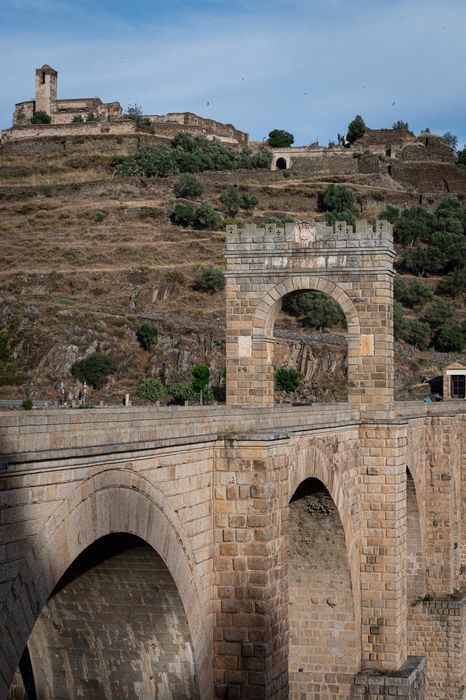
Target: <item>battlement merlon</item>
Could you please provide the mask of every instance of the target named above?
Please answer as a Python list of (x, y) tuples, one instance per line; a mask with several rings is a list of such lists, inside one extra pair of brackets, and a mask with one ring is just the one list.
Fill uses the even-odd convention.
[(265, 252), (290, 251), (311, 252), (315, 250), (336, 249), (370, 250), (383, 249), (394, 254), (393, 239), (393, 227), (390, 222), (383, 220), (377, 220), (375, 224), (362, 220), (357, 221), (355, 230), (344, 221), (338, 221), (331, 225), (312, 220), (303, 222), (286, 223), (284, 227), (273, 224), (266, 224), (262, 227), (252, 224), (246, 224), (243, 229), (233, 225), (226, 225), (226, 254), (232, 253), (261, 250)]

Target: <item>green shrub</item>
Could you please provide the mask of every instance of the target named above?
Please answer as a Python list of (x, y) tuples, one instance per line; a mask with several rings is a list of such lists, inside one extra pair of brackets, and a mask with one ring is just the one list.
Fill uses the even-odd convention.
[(339, 323), (344, 325), (346, 320), (343, 312), (338, 304), (330, 297), (318, 291), (292, 292), (284, 298), (282, 306), (284, 311), (292, 315), (300, 317), (303, 324), (307, 327), (315, 329), (321, 329), (333, 326)]
[(406, 122), (402, 120), (397, 120), (397, 121), (393, 123), (392, 128), (394, 130), (401, 130), (409, 132), (407, 133), (412, 133), (410, 131), (408, 122)]
[(396, 341), (404, 340), (406, 332), (407, 324), (406, 320), (404, 317), (402, 306), (399, 302), (394, 302), (394, 315), (393, 319), (394, 337)]
[(170, 147), (163, 145), (141, 146), (132, 154), (128, 156), (115, 156), (111, 161), (117, 173), (126, 176), (136, 175), (150, 177), (157, 176), (164, 177), (173, 173), (193, 173), (211, 170), (215, 171), (230, 170), (241, 168), (269, 168), (273, 156), (269, 149), (261, 148), (253, 152), (246, 147), (239, 153), (216, 139), (209, 141), (203, 136), (195, 136), (184, 133), (178, 133), (172, 140)]
[(132, 154), (126, 157), (118, 157), (113, 159), (112, 163), (116, 166), (116, 170), (119, 174), (128, 176), (137, 175), (151, 177), (157, 176), (162, 177), (166, 177), (171, 174), (178, 172), (178, 168), (172, 154), (170, 148), (164, 145), (156, 145), (152, 146), (141, 146)]
[(434, 300), (427, 308), (423, 315), (423, 320), (426, 321), (434, 332), (440, 329), (441, 326), (446, 322), (454, 320), (456, 316), (456, 309), (454, 305), (447, 301), (443, 300)]
[(446, 275), (439, 284), (437, 288), (437, 293), (453, 297), (466, 292), (466, 267), (462, 267), (451, 272)]
[(90, 386), (96, 389), (102, 388), (107, 381), (108, 375), (115, 372), (117, 368), (113, 360), (109, 357), (100, 352), (94, 352), (91, 356), (76, 362), (71, 366), (71, 375), (83, 382), (85, 381)]
[(283, 391), (288, 392), (292, 392), (296, 391), (299, 385), (300, 380), (300, 376), (298, 371), (293, 368), (282, 367), (277, 369), (275, 373), (275, 385), (277, 389)]
[(254, 207), (258, 205), (259, 201), (258, 198), (253, 195), (248, 194), (247, 192), (243, 192), (242, 195), (241, 208), (248, 211), (253, 211)]
[(439, 329), (434, 338), (434, 347), (441, 352), (460, 352), (463, 350), (465, 343), (465, 335), (464, 337), (460, 324), (454, 319), (445, 322)]
[(395, 241), (404, 245), (412, 245), (419, 239), (425, 241), (430, 241), (430, 235), (433, 230), (435, 220), (434, 215), (429, 212), (422, 206), (415, 206), (403, 210), (399, 218), (395, 223), (394, 232), (394, 237)]
[(283, 216), (271, 216), (265, 217), (262, 221), (263, 224), (276, 224), (277, 226), (284, 227), (286, 223), (295, 223), (295, 219), (291, 217), (285, 215)]
[(206, 229), (210, 230), (218, 228), (221, 222), (221, 217), (208, 202), (204, 202), (194, 211), (193, 222), (193, 226), (197, 229)]
[(431, 337), (431, 330), (429, 324), (416, 319), (410, 319), (405, 321), (404, 338), (408, 343), (421, 350), (426, 350), (429, 348)]
[(445, 256), (440, 249), (434, 246), (416, 247), (407, 249), (404, 254), (403, 259), (403, 267), (408, 271), (420, 276), (427, 274), (435, 274), (441, 271), (445, 264)]
[(51, 122), (51, 117), (44, 111), (38, 110), (40, 111), (36, 111), (31, 119), (31, 123), (34, 124), (50, 124)]
[(157, 338), (158, 332), (157, 328), (148, 324), (141, 324), (136, 331), (136, 335), (139, 343), (142, 349), (146, 351), (150, 349), (154, 342)]
[(273, 129), (269, 133), (267, 141), (268, 145), (273, 148), (277, 148), (290, 147), (294, 142), (294, 137), (291, 133), (281, 129)]
[(332, 211), (326, 213), (326, 223), (332, 227), (338, 221), (344, 221), (354, 229), (356, 225), (356, 221), (354, 216), (351, 211), (345, 210), (341, 211)]
[(457, 157), (458, 155), (457, 164), (461, 169), (466, 169), (466, 145), (462, 150), (458, 152)]
[(154, 402), (158, 401), (165, 392), (165, 388), (162, 382), (159, 378), (146, 378), (140, 385), (137, 390), (138, 396)]
[(226, 213), (231, 216), (234, 217), (240, 209), (242, 201), (242, 195), (238, 188), (230, 184), (220, 195), (220, 200), (225, 209)]
[(213, 266), (202, 267), (198, 273), (195, 280), (195, 288), (200, 291), (212, 294), (225, 288), (225, 275), (223, 269)]
[(190, 173), (186, 173), (181, 175), (178, 181), (175, 185), (174, 189), (176, 196), (186, 198), (197, 197), (202, 195), (204, 190), (204, 185), (199, 179)]
[(416, 279), (412, 280), (405, 280), (398, 275), (395, 275), (394, 284), (394, 296), (395, 300), (400, 302), (404, 306), (408, 308), (415, 308), (424, 304), (432, 300), (433, 296), (433, 291), (432, 286)]
[(202, 391), (203, 392), (207, 386), (209, 382), (210, 376), (210, 369), (208, 365), (202, 364), (201, 365), (197, 365), (192, 368), (192, 374), (193, 378), (192, 385), (193, 390), (198, 394)]
[(192, 226), (194, 222), (195, 214), (195, 208), (193, 204), (189, 203), (184, 203), (178, 202), (175, 206), (170, 216), (170, 220), (173, 224), (186, 227)]
[(197, 398), (196, 392), (194, 390), (191, 383), (175, 383), (168, 387), (168, 391), (171, 396), (176, 404), (183, 404), (187, 401), (195, 401)]
[(354, 207), (356, 199), (355, 193), (349, 188), (343, 185), (333, 184), (329, 184), (323, 194), (321, 203), (323, 211), (335, 212), (352, 211)]
[(84, 123), (84, 120), (82, 115), (78, 114), (79, 115), (75, 115), (72, 120), (72, 123)]
[(23, 400), (21, 405), (24, 410), (32, 410), (33, 406), (33, 402), (32, 399), (28, 398)]
[(108, 212), (98, 211), (95, 212), (95, 217), (94, 217), (96, 222), (100, 222), (104, 221), (107, 217), (108, 216)]
[(399, 208), (388, 204), (384, 208), (380, 213), (378, 217), (379, 220), (386, 220), (393, 224), (397, 222), (400, 216), (400, 212)]
[(366, 126), (364, 120), (360, 115), (356, 115), (356, 116), (348, 125), (348, 129), (346, 139), (352, 145), (355, 141), (363, 136), (366, 130)]

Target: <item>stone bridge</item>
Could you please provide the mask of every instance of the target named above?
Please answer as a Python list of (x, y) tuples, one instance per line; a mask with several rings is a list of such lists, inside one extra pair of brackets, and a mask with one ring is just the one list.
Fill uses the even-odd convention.
[[(334, 232), (313, 223), (280, 229), (229, 231), (227, 245), (227, 406), (112, 408), (81, 411), (47, 410), (1, 414), (0, 609), (0, 698), (75, 699), (223, 698), (227, 700), (299, 698), (333, 699), (394, 697), (457, 700), (465, 697), (466, 615), (462, 593), (466, 568), (465, 487), (466, 447), (466, 403), (451, 401), (433, 405), (393, 402), (392, 250), (390, 225), (359, 226), (355, 232), (338, 223)], [(273, 404), (273, 323), (283, 296), (297, 289), (318, 289), (338, 300), (346, 316), (348, 329), (348, 403), (291, 407)]]

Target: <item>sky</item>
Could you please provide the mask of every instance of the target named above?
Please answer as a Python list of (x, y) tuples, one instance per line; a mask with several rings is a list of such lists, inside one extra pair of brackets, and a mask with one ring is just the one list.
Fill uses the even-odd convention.
[(135, 0), (0, 0), (0, 54), (3, 66), (0, 96), (0, 128), (10, 127), (14, 103), (33, 98), (35, 69), (47, 62), (59, 72), (58, 95), (62, 98), (99, 96), (104, 101), (119, 100), (123, 107), (136, 103), (149, 115), (183, 110), (233, 124), (248, 133), (253, 140), (262, 140), (274, 128), (286, 129), (295, 135), (295, 145), (335, 140), (356, 114), (361, 114), (369, 128), (387, 128), (401, 118), (417, 133), (428, 127), (434, 133), (456, 133), (462, 145), (466, 140), (466, 0), (263, 0)]

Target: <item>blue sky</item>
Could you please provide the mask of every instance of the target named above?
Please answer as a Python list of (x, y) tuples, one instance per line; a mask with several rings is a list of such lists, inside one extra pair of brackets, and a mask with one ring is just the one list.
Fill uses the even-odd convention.
[(416, 132), (428, 126), (434, 133), (454, 132), (463, 144), (466, 140), (466, 4), (465, 0), (191, 0), (138, 0), (132, 3), (127, 0), (0, 0), (0, 53), (4, 67), (0, 97), (0, 128), (9, 127), (14, 103), (33, 97), (34, 69), (47, 62), (59, 71), (59, 97), (99, 96), (105, 101), (119, 100), (124, 107), (137, 101), (147, 113), (163, 114), (169, 111), (190, 111), (234, 124), (260, 141), (272, 128), (284, 128), (294, 133), (296, 145), (318, 140), (324, 145), (339, 132), (345, 132), (348, 123), (358, 112), (372, 128), (388, 127), (399, 118), (407, 121)]

